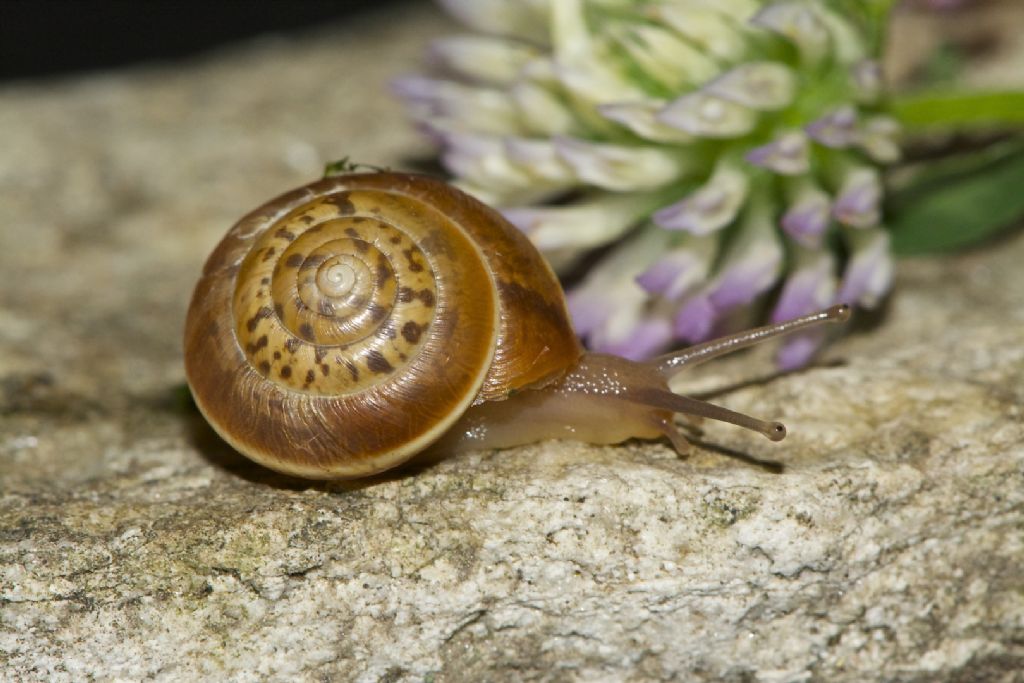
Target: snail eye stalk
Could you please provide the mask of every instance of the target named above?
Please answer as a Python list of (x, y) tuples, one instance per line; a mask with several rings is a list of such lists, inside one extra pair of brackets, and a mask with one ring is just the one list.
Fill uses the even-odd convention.
[(668, 353), (648, 361), (667, 377), (673, 376), (685, 367), (697, 365), (732, 352), (740, 350), (767, 340), (783, 336), (829, 323), (841, 323), (847, 321), (852, 313), (849, 305), (839, 304), (829, 308), (804, 316), (774, 324), (755, 328), (692, 346), (677, 352)]

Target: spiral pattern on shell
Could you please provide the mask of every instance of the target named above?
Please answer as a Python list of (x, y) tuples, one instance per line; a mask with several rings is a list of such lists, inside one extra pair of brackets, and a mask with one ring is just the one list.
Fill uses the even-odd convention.
[(560, 375), (580, 354), (556, 279), (529, 242), (495, 212), (444, 183), (417, 174), (377, 173), (328, 178), (287, 194), (257, 209), (233, 227), (211, 256), (195, 292), (185, 328), (186, 372), (197, 405), (220, 435), (246, 456), (279, 471), (317, 478), (365, 476), (397, 465), (436, 440), (474, 401), (499, 400), (518, 389), (541, 385)]

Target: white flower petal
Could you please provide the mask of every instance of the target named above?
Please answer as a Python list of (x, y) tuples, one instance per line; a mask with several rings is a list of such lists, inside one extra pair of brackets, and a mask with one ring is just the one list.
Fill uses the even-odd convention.
[(847, 264), (837, 301), (842, 303), (857, 304), (870, 308), (875, 307), (891, 287), (894, 266), (889, 247), (889, 234), (883, 229), (868, 229), (870, 230), (847, 231), (845, 235), (850, 245), (852, 254)]
[(705, 235), (723, 228), (733, 221), (747, 197), (749, 182), (748, 176), (733, 163), (721, 162), (705, 184), (681, 200), (660, 210), (654, 214), (653, 219), (659, 226), (669, 229), (687, 231), (695, 235)]
[(840, 64), (851, 64), (864, 59), (867, 54), (867, 47), (863, 37), (856, 27), (844, 17), (819, 3), (818, 10), (819, 16), (826, 26), (831, 36), (832, 53)]
[(567, 186), (577, 179), (573, 169), (561, 159), (552, 140), (545, 139), (507, 138), (505, 142), (508, 158), (522, 170), (545, 181), (563, 184)]
[(668, 88), (677, 89), (686, 84), (696, 84), (711, 78), (717, 71), (717, 65), (696, 49), (677, 37), (671, 32), (656, 26), (639, 24), (618, 24), (609, 33), (625, 50), (646, 74)]
[(718, 312), (710, 301), (706, 293), (702, 292), (689, 297), (679, 306), (675, 314), (673, 323), (675, 334), (680, 339), (692, 343), (697, 343), (707, 340), (711, 335), (719, 316)]
[(577, 59), (588, 56), (592, 49), (592, 39), (584, 13), (584, 0), (553, 0), (549, 17), (553, 42), (554, 53), (558, 59)]
[(678, 309), (675, 318), (675, 329), (678, 336), (691, 342), (703, 341), (712, 333), (715, 322), (730, 311), (738, 307), (747, 305), (774, 285), (781, 271), (783, 251), (772, 222), (772, 204), (763, 188), (759, 188), (758, 192), (753, 196), (737, 233), (729, 244), (710, 282), (697, 293), (686, 299)]
[(517, 187), (526, 183), (528, 177), (508, 161), (502, 137), (464, 132), (445, 131), (441, 133), (446, 144), (443, 159), (449, 170), (459, 176), (469, 178), (486, 187), (502, 186)]
[(864, 166), (855, 166), (846, 171), (834, 203), (832, 213), (836, 220), (846, 225), (857, 228), (867, 228), (877, 225), (880, 219), (880, 205), (883, 191), (879, 173), (875, 168)]
[[(770, 322), (777, 323), (815, 312), (834, 303), (837, 286), (835, 271), (835, 259), (830, 251), (797, 249), (792, 258), (793, 264), (771, 315)], [(816, 328), (787, 337), (780, 347), (776, 355), (777, 364), (784, 370), (796, 369), (806, 364), (825, 340), (824, 330)]]
[(674, 242), (671, 248), (634, 279), (644, 290), (668, 300), (677, 300), (693, 291), (702, 283), (706, 281), (719, 246), (719, 240), (715, 237), (699, 237), (691, 235), (683, 235), (681, 241)]
[(732, 69), (705, 85), (702, 92), (757, 110), (768, 111), (779, 110), (790, 105), (796, 93), (796, 77), (792, 70), (783, 64), (775, 62), (761, 61), (746, 63)]
[(818, 329), (813, 329), (803, 332), (797, 333), (784, 340), (776, 355), (776, 363), (778, 368), (784, 372), (796, 370), (806, 365), (820, 348), (825, 340), (824, 330)]
[(805, 315), (829, 306), (834, 300), (837, 287), (835, 272), (835, 260), (830, 251), (798, 249), (793, 258), (794, 264), (780, 294), (771, 316), (771, 322), (779, 322)]
[(572, 133), (578, 126), (576, 119), (566, 104), (548, 87), (542, 85), (535, 81), (522, 79), (511, 88), (511, 95), (523, 126), (532, 133), (539, 135), (554, 135)]
[(523, 66), (539, 54), (538, 49), (523, 43), (495, 37), (476, 35), (463, 35), (437, 39), (430, 45), (430, 54), (433, 60), (448, 70), (464, 78), (485, 84), (502, 86), (512, 84)]
[(843, 105), (805, 126), (804, 130), (819, 143), (825, 146), (836, 149), (844, 149), (850, 147), (857, 141), (859, 133), (857, 129), (858, 119), (857, 111), (852, 105)]
[(596, 59), (573, 62), (560, 60), (554, 64), (555, 71), (560, 83), (574, 99), (586, 105), (598, 105), (609, 102), (641, 100), (646, 96), (643, 90), (629, 80), (627, 76), (613, 67), (605, 61)]
[[(549, 17), (553, 0), (438, 0), (445, 10), (469, 27), (485, 33), (518, 37), (537, 43), (546, 44), (548, 40)], [(562, 4), (563, 0), (555, 0), (554, 5)]]
[(901, 131), (900, 125), (896, 120), (886, 116), (876, 116), (867, 121), (860, 132), (859, 145), (874, 161), (884, 164), (895, 163), (901, 159), (901, 149), (898, 141)]
[(663, 123), (699, 137), (716, 138), (731, 138), (743, 136), (753, 130), (757, 122), (757, 114), (748, 108), (722, 98), (701, 92), (697, 92), (680, 97), (669, 104), (657, 115), (657, 119)]
[(633, 275), (652, 261), (665, 250), (670, 236), (662, 231), (654, 229), (643, 229), (610, 252), (589, 270), (582, 282), (567, 293), (567, 303), (578, 333), (588, 335), (603, 327), (613, 318), (638, 309), (647, 301), (647, 293), (633, 281)]
[(771, 31), (787, 39), (797, 46), (805, 60), (812, 63), (817, 63), (828, 53), (830, 42), (830, 35), (817, 5), (812, 5), (806, 2), (795, 1), (775, 3), (766, 6), (751, 19), (751, 24)]
[(559, 156), (573, 168), (578, 178), (584, 182), (605, 189), (620, 191), (644, 190), (657, 188), (680, 177), (684, 170), (684, 164), (678, 156), (665, 149), (650, 147), (626, 146), (586, 141), (567, 137), (556, 137), (555, 143)]
[(819, 248), (831, 219), (831, 197), (809, 179), (802, 178), (792, 185), (789, 193), (791, 203), (781, 218), (780, 223), (785, 233), (797, 243), (811, 249)]
[(517, 110), (507, 93), (496, 90), (417, 76), (398, 78), (391, 87), (406, 103), (411, 114), (416, 120), (427, 123), (436, 123), (440, 120), (451, 122), (452, 126), (480, 132), (498, 134), (523, 132)]
[(502, 193), (486, 188), (480, 186), (470, 181), (463, 179), (455, 179), (451, 184), (485, 204), (494, 207), (499, 206), (505, 202), (507, 198)]
[(762, 200), (756, 200), (749, 208), (738, 233), (728, 247), (722, 261), (707, 291), (708, 299), (718, 312), (726, 312), (738, 306), (749, 304), (759, 295), (768, 290), (776, 281), (781, 270), (783, 251), (773, 224), (770, 206)]
[(667, 0), (667, 4), (713, 10), (740, 21), (746, 21), (758, 11), (763, 0)]
[(637, 135), (650, 141), (668, 143), (687, 143), (694, 141), (694, 136), (679, 129), (666, 125), (657, 119), (657, 115), (664, 107), (666, 103), (655, 100), (648, 100), (636, 102), (623, 102), (600, 105), (598, 109), (601, 115), (628, 128)]
[[(538, 248), (546, 252), (570, 248), (578, 252), (605, 244), (623, 235), (651, 210), (656, 200), (650, 195), (636, 193), (632, 194), (602, 194), (570, 205), (541, 207), (515, 207), (504, 209), (503, 213), (507, 219), (526, 233)], [(662, 239), (666, 241), (670, 238), (665, 233)], [(629, 272), (628, 277), (632, 277), (636, 270)]]
[(850, 66), (850, 77), (855, 89), (857, 100), (862, 103), (869, 104), (877, 102), (881, 95), (883, 88), (882, 66), (878, 61), (871, 59), (867, 59)]
[(442, 161), (449, 171), (497, 200), (491, 200), (497, 204), (505, 204), (512, 201), (536, 201), (541, 200), (562, 189), (561, 185), (542, 180), (524, 171), (508, 157), (503, 137), (447, 130), (437, 132), (445, 142)]
[(770, 143), (750, 150), (744, 158), (752, 164), (765, 168), (782, 175), (796, 175), (806, 173), (810, 168), (809, 148), (807, 136), (799, 131), (787, 131)]
[[(725, 62), (735, 62), (746, 54), (747, 46), (743, 32), (736, 21), (745, 21), (756, 9), (756, 4), (748, 3), (748, 10), (744, 13), (742, 7), (729, 8), (713, 3), (704, 6), (699, 2), (676, 2), (656, 4), (647, 8), (647, 15), (660, 21), (674, 30), (712, 57)], [(732, 3), (739, 5), (744, 3)]]
[(594, 330), (589, 338), (589, 345), (595, 352), (611, 354), (638, 361), (646, 359), (666, 349), (673, 340), (672, 324), (666, 315), (645, 311), (642, 301), (640, 305), (622, 307), (602, 326)]

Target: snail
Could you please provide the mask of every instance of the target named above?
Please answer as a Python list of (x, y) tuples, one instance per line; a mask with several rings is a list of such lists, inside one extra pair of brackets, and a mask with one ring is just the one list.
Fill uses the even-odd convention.
[(680, 370), (762, 340), (820, 324), (846, 320), (850, 309), (843, 304), (808, 316), (714, 340), (644, 362), (584, 351), (572, 328), (558, 279), (528, 239), (494, 210), (440, 180), (417, 174), (378, 172), (327, 177), (276, 198), (240, 219), (209, 256), (192, 298), (185, 327), (185, 370), (195, 402), (212, 427), (236, 450), (266, 467), (288, 474), (320, 479), (364, 477), (395, 467), (433, 444), (446, 451), (507, 447), (556, 437), (608, 444), (666, 436), (681, 454), (688, 444), (672, 420), (675, 412), (725, 421), (780, 440), (786, 427), (671, 392), (667, 381)]

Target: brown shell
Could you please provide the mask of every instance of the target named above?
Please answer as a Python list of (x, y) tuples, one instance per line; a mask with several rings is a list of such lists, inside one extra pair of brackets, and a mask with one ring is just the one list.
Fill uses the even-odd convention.
[(278, 197), (240, 220), (212, 252), (193, 296), (185, 328), (185, 371), (197, 405), (219, 434), (243, 454), (273, 469), (312, 478), (362, 477), (400, 464), (441, 436), (473, 402), (505, 399), (511, 391), (543, 385), (562, 375), (583, 353), (568, 320), (562, 292), (555, 276), (529, 241), (495, 211), (439, 180), (412, 174), (376, 173), (329, 177)]

